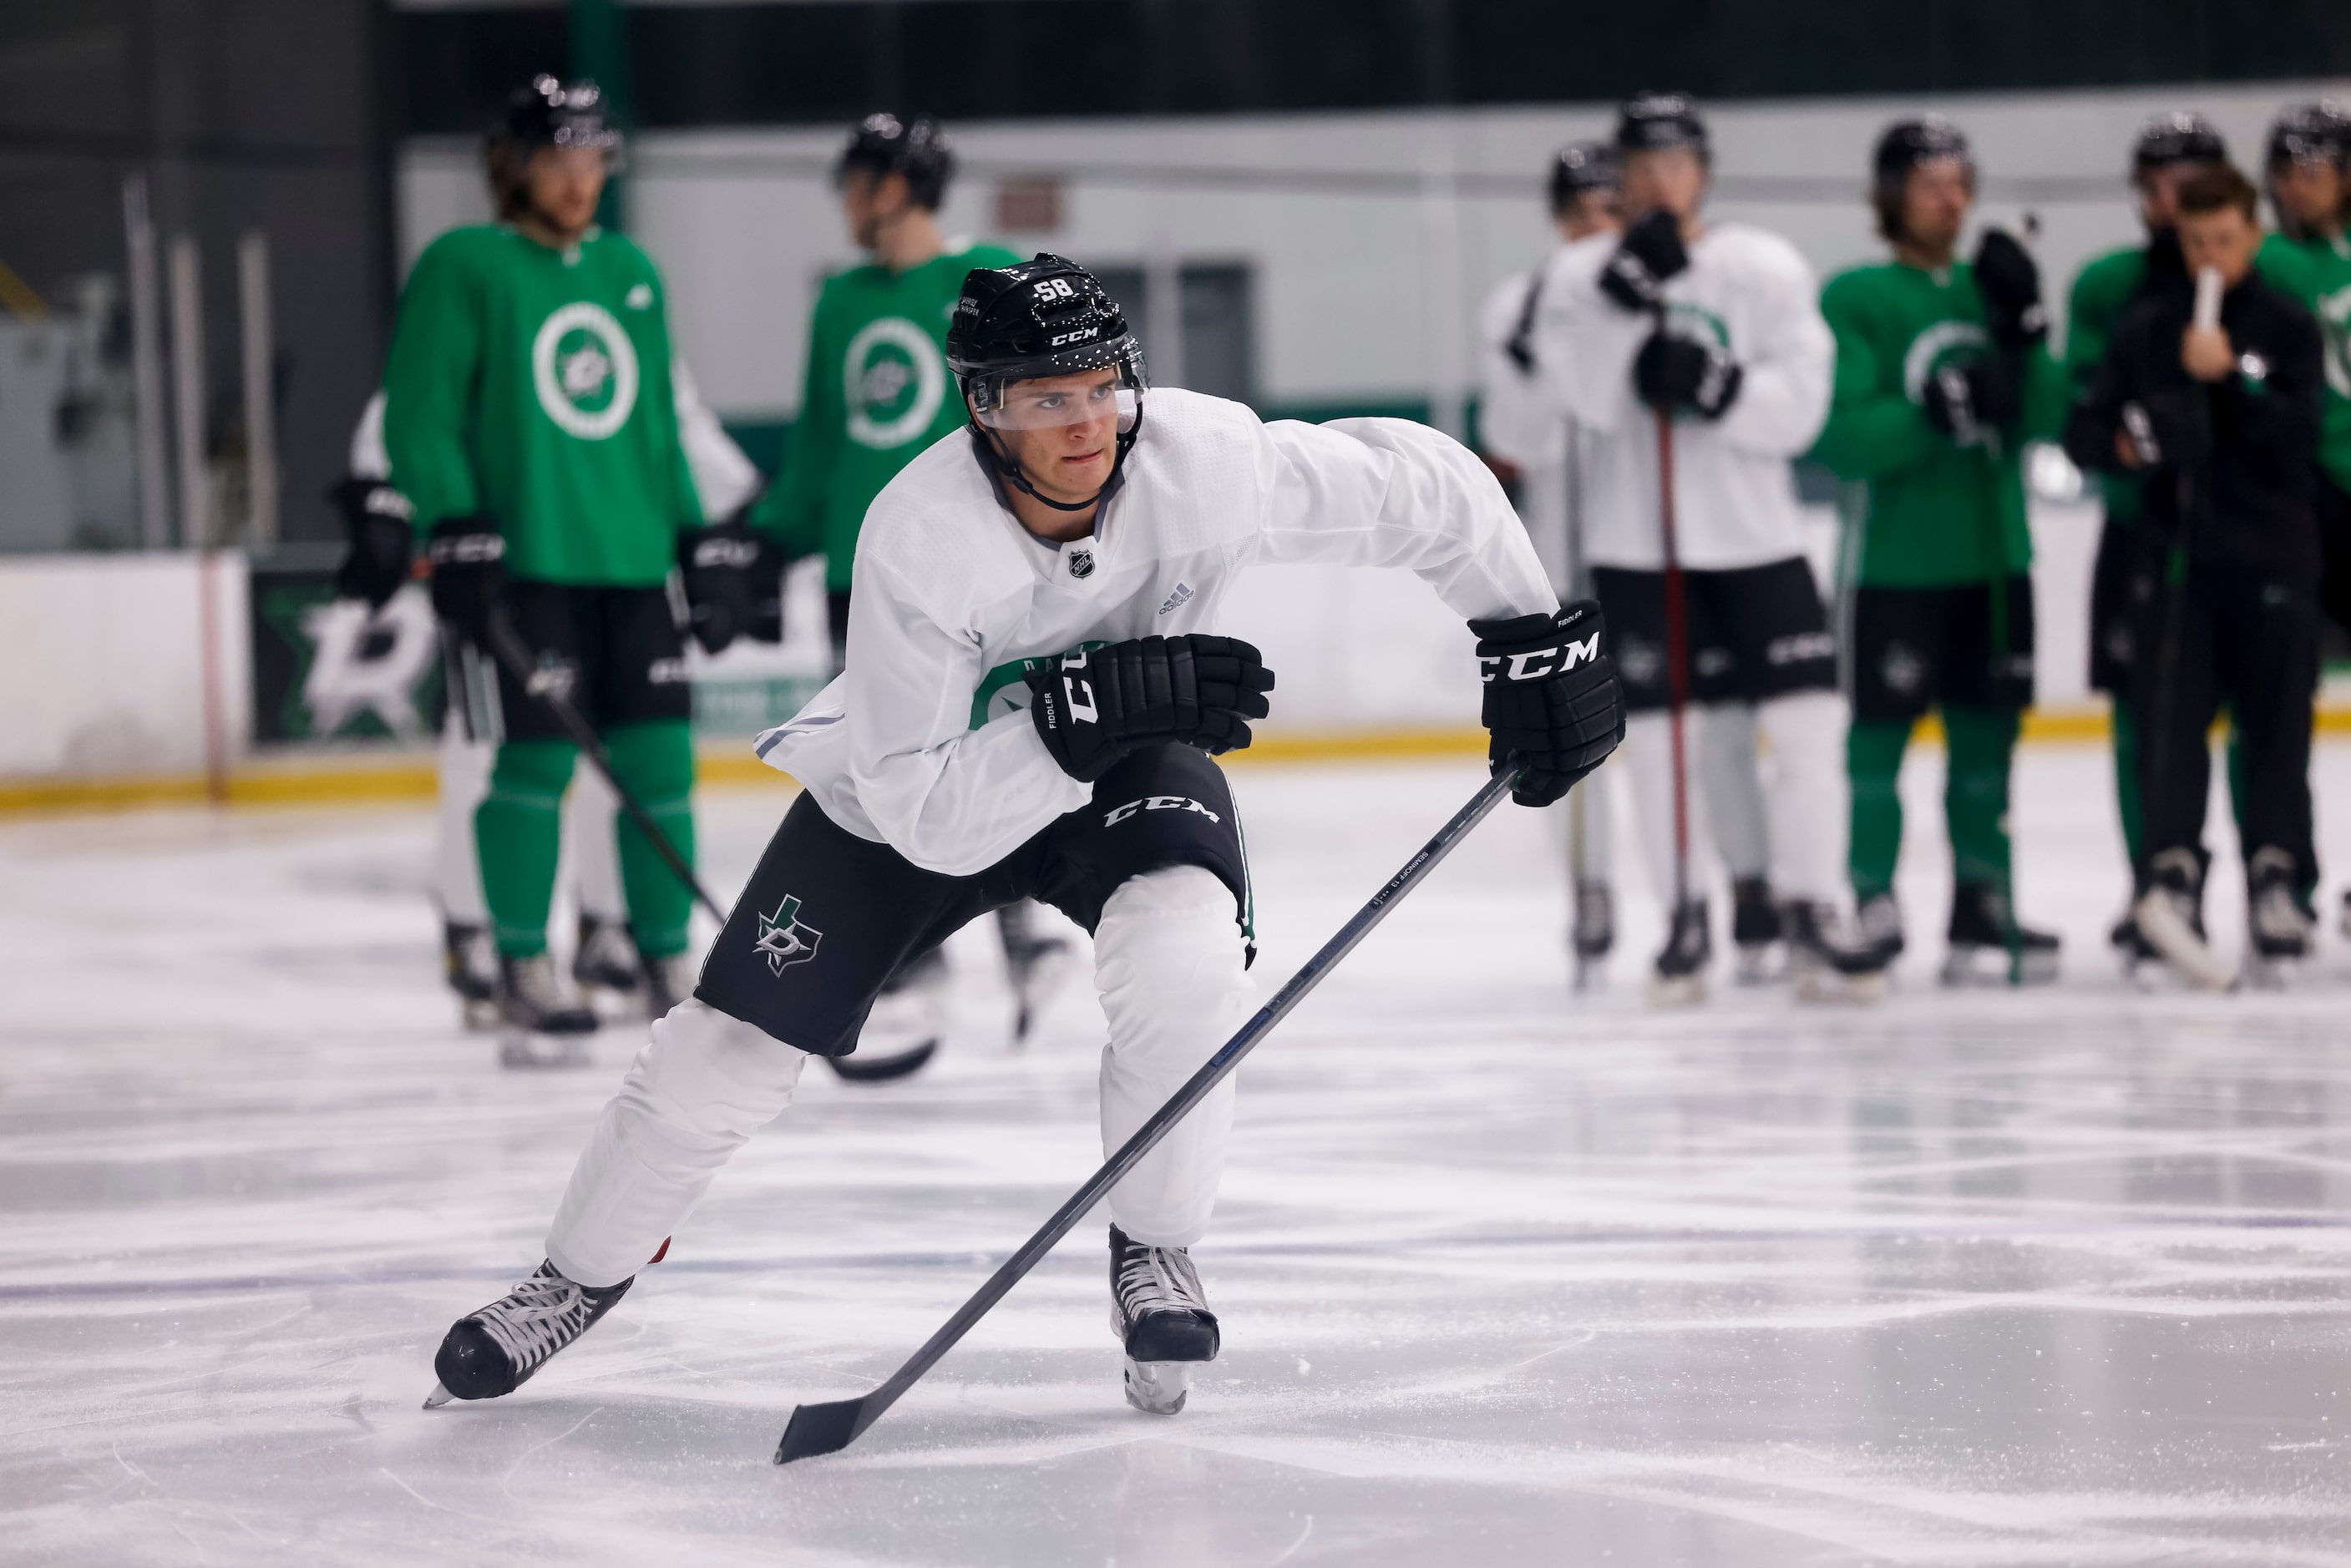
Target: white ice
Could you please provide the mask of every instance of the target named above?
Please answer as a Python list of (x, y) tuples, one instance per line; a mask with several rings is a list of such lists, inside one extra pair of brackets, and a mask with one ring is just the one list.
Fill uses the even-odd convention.
[[(424, 811), (184, 813), (15, 823), (0, 840), (0, 1563), (59, 1563), (1520, 1564), (2351, 1564), (2351, 1070), (2340, 938), (2296, 991), (2191, 999), (2126, 990), (2103, 951), (2121, 879), (2102, 750), (2042, 746), (2021, 760), (2017, 813), (2023, 911), (2067, 938), (2061, 989), (1951, 995), (1933, 985), (1946, 878), (1931, 753), (1914, 761), (1906, 880), (1914, 955), (1883, 1008), (1829, 1012), (1725, 986), (1704, 1010), (1655, 1015), (1638, 994), (1656, 911), (1636, 906), (1606, 990), (1569, 993), (1558, 857), (1547, 823), (1506, 806), (1249, 1062), (1219, 1221), (1197, 1254), (1227, 1349), (1173, 1420), (1122, 1405), (1099, 1223), (1090, 1222), (847, 1453), (778, 1469), (768, 1459), (793, 1404), (862, 1392), (896, 1366), (1094, 1164), (1097, 1011), (1081, 986), (1015, 1055), (987, 930), (957, 940), (961, 1033), (930, 1073), (881, 1090), (809, 1074), (803, 1103), (742, 1152), (673, 1248), (608, 1321), (508, 1400), (421, 1411), (442, 1329), (531, 1266), (571, 1158), (639, 1033), (609, 1030), (590, 1072), (502, 1074), (438, 989)], [(1240, 770), (1270, 986), (1313, 949), (1476, 784), (1468, 760), (1416, 766)], [(771, 792), (710, 794), (702, 815), (712, 875), (736, 886), (787, 802)], [(2351, 792), (2351, 747), (2320, 753), (2322, 807)], [(2241, 893), (2224, 877), (2210, 909), (2233, 948)], [(2322, 847), (2351, 869), (2351, 824), (2337, 817)]]

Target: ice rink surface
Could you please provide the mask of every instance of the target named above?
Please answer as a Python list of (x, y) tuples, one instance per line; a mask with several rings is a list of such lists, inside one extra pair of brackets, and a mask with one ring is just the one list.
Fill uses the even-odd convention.
[[(1092, 1220), (847, 1454), (778, 1470), (768, 1459), (793, 1403), (859, 1393), (887, 1374), (1094, 1165), (1097, 1009), (1081, 982), (1017, 1055), (987, 930), (953, 946), (966, 986), (956, 1039), (930, 1073), (880, 1090), (810, 1073), (800, 1105), (743, 1151), (671, 1252), (606, 1322), (509, 1400), (422, 1412), (440, 1332), (530, 1267), (575, 1150), (643, 1029), (609, 1029), (588, 1072), (517, 1075), (455, 1028), (422, 886), (432, 826), (425, 811), (156, 814), (0, 826), (0, 1563), (92, 1563), (1520, 1564), (2351, 1564), (2351, 953), (2333, 932), (2299, 990), (2190, 1000), (2127, 991), (2103, 950), (2121, 877), (2102, 749), (2043, 746), (2022, 755), (2017, 808), (2023, 911), (2067, 938), (2060, 989), (1948, 994), (1933, 984), (1946, 880), (1934, 753), (1914, 758), (1906, 888), (1914, 943), (1895, 996), (1876, 1011), (1824, 1010), (1724, 986), (1703, 1010), (1650, 1013), (1638, 982), (1657, 920), (1637, 904), (1605, 990), (1569, 994), (1552, 825), (1507, 806), (1249, 1062), (1219, 1221), (1197, 1254), (1227, 1348), (1173, 1420), (1121, 1403), (1100, 1223)], [(1416, 766), (1252, 768), (1236, 774), (1256, 864), (1268, 988), (1315, 947), (1476, 785), (1467, 760)], [(780, 791), (705, 799), (706, 865), (736, 887), (786, 803)], [(2351, 748), (2321, 747), (2321, 808), (2351, 797)], [(2210, 904), (2230, 949), (2242, 922), (2232, 866)], [(2351, 813), (2322, 822), (2329, 867), (2351, 870)]]

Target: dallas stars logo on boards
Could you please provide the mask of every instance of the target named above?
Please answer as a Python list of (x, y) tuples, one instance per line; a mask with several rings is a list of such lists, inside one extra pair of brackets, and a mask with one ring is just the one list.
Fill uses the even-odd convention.
[(783, 896), (774, 915), (759, 915), (755, 950), (765, 958), (772, 973), (779, 978), (786, 967), (814, 959), (823, 932), (797, 919), (802, 900), (794, 896)]
[(610, 438), (626, 425), (637, 398), (642, 375), (633, 342), (613, 317), (599, 305), (582, 300), (554, 310), (538, 330), (532, 345), (533, 383), (540, 406), (559, 429), (580, 440), (600, 441)]

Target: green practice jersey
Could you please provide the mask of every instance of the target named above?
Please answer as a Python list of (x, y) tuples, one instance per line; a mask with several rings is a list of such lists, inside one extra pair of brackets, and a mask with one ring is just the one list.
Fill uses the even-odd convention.
[[(2144, 245), (2121, 247), (2092, 259), (2077, 275), (2069, 299), (2064, 363), (2074, 397), (2085, 395), (2105, 358), (2113, 336), (2146, 275), (2148, 256)], [(2255, 262), (2266, 280), (2300, 300), (2309, 298), (2308, 264), (2291, 243), (2275, 234), (2265, 237)], [(2136, 522), (2139, 513), (2139, 482), (2136, 476), (2108, 472), (2098, 475), (2108, 519), (2122, 523)]]
[(1924, 405), (1927, 388), (1938, 367), (1989, 357), (1993, 351), (1971, 266), (1960, 261), (1936, 272), (1896, 262), (1851, 268), (1829, 280), (1821, 305), (1837, 344), (1832, 409), (1813, 454), (1844, 480), (1845, 580), (1870, 586), (1920, 587), (1976, 584), (2028, 570), (2032, 555), (2020, 460), (2023, 441), (2059, 434), (2069, 397), (2064, 372), (2044, 348), (2035, 348), (2023, 359), (2022, 421), (1990, 439), (1963, 446), (1928, 422)]
[(2304, 263), (2301, 297), (2317, 317), (2325, 345), (2325, 389), (2318, 461), (2327, 478), (2338, 488), (2351, 492), (2351, 234), (2293, 242), (2273, 235), (2264, 245), (2292, 246)]
[(844, 271), (827, 280), (812, 313), (800, 415), (791, 432), (781, 474), (753, 513), (751, 523), (776, 535), (791, 555), (825, 554), (829, 589), (848, 589), (858, 533), (872, 500), (908, 461), (965, 423), (965, 410), (944, 358), (945, 337), (966, 275), (971, 269), (1012, 266), (1023, 259), (999, 246), (967, 244), (899, 275), (873, 263)]
[(507, 540), (507, 569), (517, 577), (572, 585), (650, 586), (664, 582), (674, 563), (677, 530), (702, 523), (701, 506), (678, 438), (662, 282), (651, 260), (625, 237), (593, 230), (568, 252), (550, 249), (507, 225), (459, 227), (439, 237), (418, 260), (402, 296), (385, 378), (385, 436), (393, 483), (412, 502), (420, 533), (450, 516), (488, 515)]

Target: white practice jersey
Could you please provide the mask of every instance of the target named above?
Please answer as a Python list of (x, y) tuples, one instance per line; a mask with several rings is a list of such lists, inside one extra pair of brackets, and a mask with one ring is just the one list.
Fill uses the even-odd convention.
[[(715, 414), (703, 402), (683, 360), (673, 360), (672, 381), (681, 443), (705, 518), (715, 523), (729, 516), (755, 496), (761, 484), (760, 472), (726, 434)], [(352, 436), (349, 472), (355, 478), (387, 481), (392, 468), (383, 437), (385, 394), (380, 389), (371, 399)]]
[[(1589, 562), (1580, 559), (1581, 476), (1588, 468), (1589, 434), (1562, 410), (1535, 357), (1532, 328), (1540, 298), (1541, 270), (1507, 278), (1489, 296), (1480, 314), (1479, 441), (1483, 451), (1519, 468), (1518, 510), (1556, 591), (1572, 598)], [(1514, 342), (1527, 353), (1525, 364), (1512, 351)]]
[[(1793, 246), (1780, 236), (1741, 223), (1709, 225), (1690, 249), (1690, 265), (1665, 284), (1668, 329), (1716, 342), (1743, 368), (1739, 396), (1719, 421), (1682, 417), (1673, 426), (1677, 547), (1680, 566), (1702, 570), (1752, 566), (1802, 552), (1790, 461), (1810, 448), (1827, 417), (1834, 368), (1834, 341), (1818, 307), (1813, 275)], [(1593, 434), (1591, 460), (1583, 489), (1583, 532), (1591, 559), (1599, 566), (1662, 569), (1656, 422), (1632, 386), (1632, 363), (1653, 327), (1649, 316), (1626, 310), (1601, 292), (1597, 281), (1619, 240), (1600, 234), (1561, 248), (1548, 263), (1536, 336), (1537, 360), (1558, 403)]]
[(1093, 536), (1055, 547), (1032, 536), (1004, 506), (964, 431), (945, 437), (901, 470), (871, 505), (858, 542), (844, 672), (792, 721), (758, 737), (758, 755), (798, 778), (835, 824), (940, 874), (969, 875), (994, 864), (1092, 794), (1051, 759), (1027, 712), (1029, 662), (1127, 639), (1222, 630), (1217, 618), (1235, 574), (1254, 564), (1314, 562), (1412, 568), (1464, 619), (1552, 612), (1558, 602), (1497, 482), (1470, 452), (1443, 434), (1407, 421), (1263, 421), (1241, 404), (1170, 388), (1146, 394), (1141, 432)]

